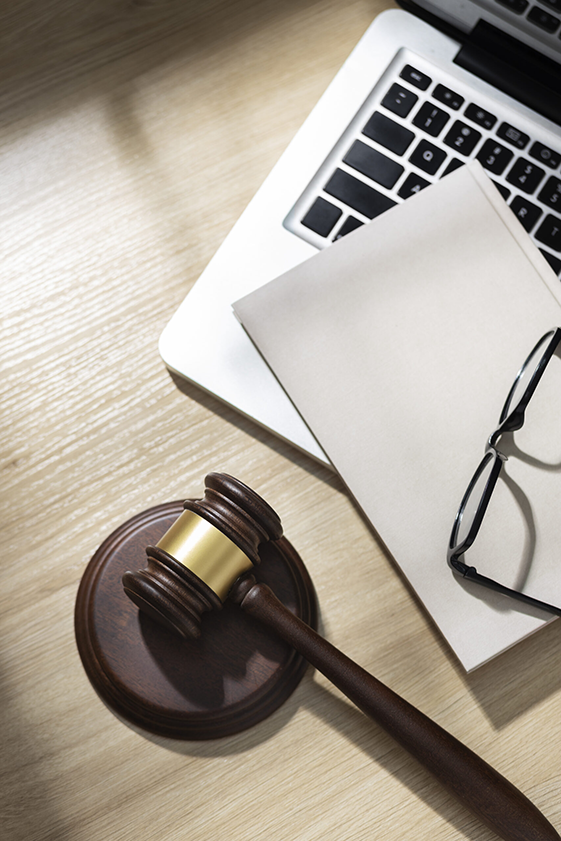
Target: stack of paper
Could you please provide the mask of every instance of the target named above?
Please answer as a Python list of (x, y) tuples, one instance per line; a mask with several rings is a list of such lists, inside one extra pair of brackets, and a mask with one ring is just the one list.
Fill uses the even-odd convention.
[[(235, 312), (466, 669), (470, 671), (552, 619), (455, 577), (445, 562), (447, 546), (456, 510), (493, 430), (516, 373), (538, 339), (561, 320), (559, 281), (481, 168), (476, 164), (459, 170), (234, 304)], [(480, 537), (466, 558), (477, 570), (510, 586), (522, 586), (535, 597), (561, 605), (561, 569), (558, 556), (561, 482), (561, 367), (555, 360), (528, 409), (527, 419), (492, 501)]]

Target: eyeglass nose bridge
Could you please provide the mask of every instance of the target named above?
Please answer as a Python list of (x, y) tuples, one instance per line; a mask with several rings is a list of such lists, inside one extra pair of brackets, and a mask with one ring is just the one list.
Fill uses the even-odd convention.
[(525, 413), (518, 411), (497, 427), (490, 435), (487, 441), (486, 451), (492, 449), (496, 451), (498, 456), (505, 462), (509, 458), (498, 450), (498, 445), (502, 436), (506, 433), (511, 433), (521, 429), (525, 421)]

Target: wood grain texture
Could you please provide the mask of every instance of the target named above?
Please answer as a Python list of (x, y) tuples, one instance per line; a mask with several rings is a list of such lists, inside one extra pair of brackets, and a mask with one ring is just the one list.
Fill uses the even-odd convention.
[(73, 610), (79, 580), (96, 547), (118, 525), (151, 505), (198, 494), (205, 473), (215, 469), (235, 475), (262, 494), (281, 515), (286, 534), (304, 559), (318, 591), (323, 634), (338, 647), (479, 753), (530, 797), (559, 830), (561, 823), (561, 764), (556, 747), (561, 737), (560, 625), (556, 622), (466, 678), (338, 481), (328, 472), (194, 388), (175, 384), (156, 353), (161, 330), (371, 19), (390, 3), (373, 0), (289, 0), (281, 4), (267, 0), (170, 0), (152, 3), (15, 0), (0, 11), (0, 193), (1, 307), (0, 522), (3, 558), (0, 567), (0, 829), (8, 841), (98, 841), (149, 838), (206, 840), (212, 836), (240, 839), (414, 839), (488, 841), (494, 837), (434, 783), (390, 738), (370, 724), (322, 676), (308, 674), (284, 706), (254, 729), (218, 742), (180, 745), (124, 726), (96, 697), (83, 670), (73, 639)]

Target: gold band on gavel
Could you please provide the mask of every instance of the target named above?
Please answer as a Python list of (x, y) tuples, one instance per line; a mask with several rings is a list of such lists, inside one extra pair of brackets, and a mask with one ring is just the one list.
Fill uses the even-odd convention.
[(185, 510), (159, 541), (157, 546), (189, 569), (214, 591), (219, 598), (224, 601), (234, 581), (243, 573), (253, 567), (252, 561), (237, 545), (213, 525), (192, 511)]

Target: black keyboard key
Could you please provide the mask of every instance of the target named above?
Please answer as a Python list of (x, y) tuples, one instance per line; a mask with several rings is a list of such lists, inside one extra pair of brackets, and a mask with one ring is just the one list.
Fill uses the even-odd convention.
[(334, 237), (334, 241), (340, 239), (357, 228), (365, 224), (353, 216), (349, 216), (343, 223)]
[(499, 4), (509, 9), (517, 14), (523, 14), (529, 5), (528, 0), (496, 0)]
[(401, 117), (406, 117), (418, 100), (417, 95), (398, 84), (393, 84), (388, 91), (382, 100), (381, 105)]
[(517, 148), (522, 149), (526, 146), (529, 141), (529, 136), (510, 124), (503, 122), (497, 130), (497, 136), (506, 141)]
[(442, 174), (442, 178), (464, 165), (465, 162), (462, 161), (457, 158), (453, 158), (448, 164)]
[(398, 192), (399, 197), (406, 199), (417, 193), (430, 184), (430, 182), (415, 173), (410, 173), (406, 179)]
[(561, 12), (561, 0), (541, 0), (542, 4), (550, 7), (560, 12)]
[(502, 196), (505, 200), (505, 201), (510, 197), (511, 193), (511, 191), (503, 185), (495, 181), (493, 181), (493, 183)]
[(538, 241), (555, 251), (561, 252), (561, 218), (548, 214), (534, 235)]
[(557, 168), (561, 162), (561, 154), (536, 141), (529, 150), (529, 154), (534, 158), (549, 167), (553, 169)]
[(302, 220), (302, 224), (322, 237), (327, 237), (343, 213), (340, 209), (319, 196), (315, 201)]
[(449, 119), (449, 114), (445, 111), (426, 101), (421, 107), (411, 122), (416, 126), (422, 129), (430, 135), (436, 137), (441, 131)]
[(546, 11), (534, 6), (527, 15), (527, 20), (549, 33), (554, 33), (559, 28), (560, 20)]
[(537, 206), (529, 201), (524, 197), (520, 196), (516, 196), (511, 203), (510, 206), (513, 211), (528, 233), (533, 228), (542, 214), (542, 210)]
[(446, 153), (441, 149), (437, 147), (425, 140), (422, 140), (415, 149), (409, 159), (413, 164), (425, 172), (432, 175), (436, 173), (446, 157)]
[(402, 155), (410, 145), (414, 137), (414, 133), (379, 112), (375, 112), (370, 118), (362, 132), (368, 137), (398, 155)]
[(402, 70), (399, 76), (414, 86), (424, 91), (429, 87), (433, 80), (427, 75), (410, 65), (406, 65)]
[(464, 116), (474, 122), (478, 125), (488, 130), (489, 130), (493, 127), (497, 120), (496, 116), (475, 104), (471, 103), (466, 108), (464, 112)]
[(477, 155), (477, 158), (485, 169), (492, 173), (497, 175), (502, 173), (515, 154), (510, 150), (493, 140), (489, 138), (483, 145)]
[(530, 194), (534, 192), (545, 174), (545, 170), (533, 163), (523, 158), (518, 158), (506, 177), (506, 181), (517, 187), (524, 192)]
[(435, 88), (432, 94), (433, 98), (447, 105), (453, 110), (457, 110), (464, 104), (464, 98), (448, 88), (440, 84), (438, 84)]
[(368, 218), (372, 219), (394, 206), (396, 202), (345, 172), (337, 169), (324, 188), (326, 192)]
[(561, 179), (552, 176), (547, 181), (538, 195), (538, 199), (550, 207), (559, 211), (561, 211)]
[(539, 249), (542, 254), (548, 262), (549, 264), (557, 275), (561, 274), (561, 260), (542, 249)]
[(466, 124), (461, 121), (457, 120), (452, 127), (444, 139), (445, 144), (453, 148), (460, 153), (467, 156), (469, 156), (482, 136), (479, 131)]
[(372, 180), (389, 189), (393, 187), (404, 171), (404, 167), (361, 141), (357, 140), (353, 144), (342, 161)]

